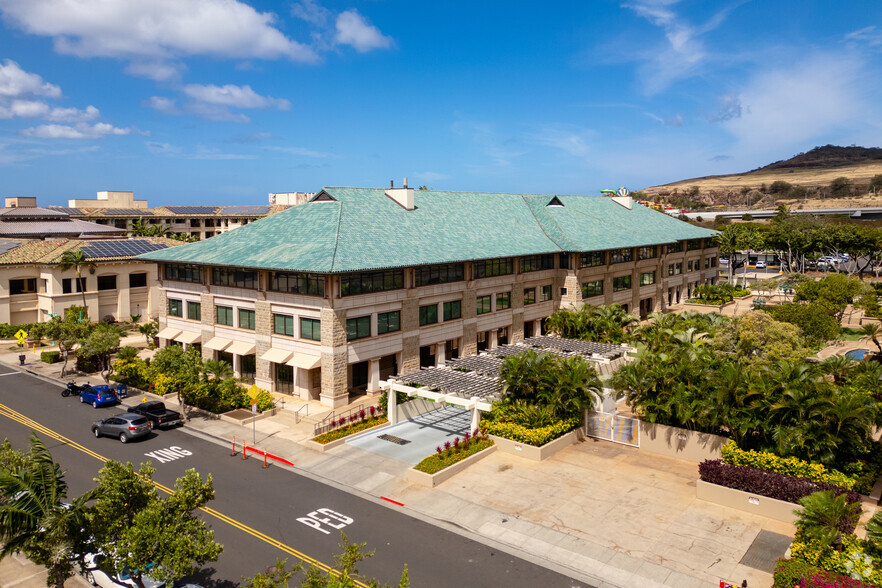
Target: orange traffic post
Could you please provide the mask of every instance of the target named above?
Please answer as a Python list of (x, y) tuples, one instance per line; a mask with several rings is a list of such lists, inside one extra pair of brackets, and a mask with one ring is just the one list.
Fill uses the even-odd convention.
[(233, 437), (232, 442), (232, 449), (231, 456), (235, 456), (235, 437)]
[(243, 449), (242, 450), (243, 460), (247, 459), (247, 446), (244, 445), (244, 442), (242, 445)]
[(264, 468), (267, 468), (267, 454), (265, 450), (264, 453)]

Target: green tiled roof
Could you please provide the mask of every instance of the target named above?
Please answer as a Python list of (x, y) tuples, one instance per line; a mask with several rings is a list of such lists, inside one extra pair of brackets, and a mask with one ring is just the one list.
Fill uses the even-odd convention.
[(201, 242), (141, 255), (138, 259), (324, 273), (333, 273), (566, 251), (588, 251), (668, 243), (673, 241), (714, 236), (715, 232), (694, 226), (635, 203), (631, 211), (606, 197), (582, 196), (556, 196), (563, 206), (547, 206), (555, 196), (458, 192), (414, 191), (415, 209), (408, 211), (386, 195), (383, 189), (345, 188), (326, 188), (318, 194), (330, 196), (334, 201), (314, 200)]

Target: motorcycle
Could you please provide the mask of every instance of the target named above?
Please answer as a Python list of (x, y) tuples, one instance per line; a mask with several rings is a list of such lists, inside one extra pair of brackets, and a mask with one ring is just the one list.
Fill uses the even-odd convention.
[(79, 385), (74, 382), (68, 382), (65, 388), (62, 389), (61, 396), (66, 397), (73, 395), (74, 396), (79, 396), (81, 392), (87, 388), (88, 384)]

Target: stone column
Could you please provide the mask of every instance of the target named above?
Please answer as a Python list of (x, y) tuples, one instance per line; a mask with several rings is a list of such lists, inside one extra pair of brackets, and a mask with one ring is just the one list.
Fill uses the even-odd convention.
[[(129, 273), (124, 273), (120, 272), (117, 276), (117, 289), (118, 295), (117, 320), (120, 321), (128, 320), (131, 313), (130, 288), (128, 287)], [(124, 266), (130, 270), (132, 266)]]
[(494, 328), (489, 331), (488, 349), (493, 349), (498, 347), (498, 329)]
[(272, 375), (272, 366), (270, 361), (261, 359), (261, 356), (271, 348), (272, 339), (273, 320), (270, 303), (266, 301), (255, 301), (255, 325), (256, 363), (255, 384), (259, 387), (273, 392), (275, 384)]
[(575, 271), (569, 270), (565, 278), (564, 279), (563, 286), (567, 291), (566, 295), (561, 297), (561, 308), (579, 308), (582, 304), (582, 300), (581, 285)]
[(510, 343), (517, 343), (524, 340), (524, 323), (523, 312), (524, 308), (523, 299), (523, 292), (524, 290), (522, 282), (518, 281), (512, 287), (511, 297), (512, 319), (512, 324), (510, 328), (510, 334), (509, 339)]
[(436, 360), (436, 366), (443, 366), (446, 360), (446, 342), (441, 342), (436, 344), (436, 354), (435, 352)]
[(321, 371), (322, 385), (320, 397), (322, 404), (333, 407), (341, 406), (348, 402), (348, 366), (346, 333), (345, 329), (346, 311), (341, 309), (323, 308), (321, 312), (321, 334), (322, 352)]
[(402, 341), (401, 366), (400, 373), (407, 373), (420, 370), (420, 345), (419, 322), (419, 300), (416, 298), (409, 298), (402, 301), (401, 315)]
[(368, 393), (376, 393), (380, 391), (379, 383), (380, 379), (380, 362), (379, 358), (369, 359), (369, 380), (367, 390)]
[[(205, 345), (214, 335), (215, 313), (215, 307), (213, 297), (210, 293), (201, 293), (201, 322), (202, 344), (202, 355), (203, 359), (214, 359), (214, 351), (205, 347)], [(163, 309), (167, 312), (167, 303), (163, 300), (161, 303)]]
[(473, 290), (467, 289), (464, 293), (462, 305), (463, 332), (460, 351), (460, 357), (465, 357), (477, 354), (476, 304), (476, 297)]
[(474, 404), (471, 409), (471, 425), (470, 434), (474, 433), (479, 427), (480, 413), (477, 406), (477, 401), (480, 399), (476, 397), (472, 397), (471, 400)]
[(387, 417), (390, 424), (396, 424), (398, 421), (397, 392), (390, 387), (387, 392)]

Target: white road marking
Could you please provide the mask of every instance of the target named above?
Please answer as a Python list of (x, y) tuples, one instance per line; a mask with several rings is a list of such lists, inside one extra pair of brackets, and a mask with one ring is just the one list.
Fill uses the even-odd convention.
[(339, 530), (352, 523), (354, 519), (327, 508), (322, 508), (308, 514), (307, 516), (298, 518), (297, 521), (313, 528), (327, 535), (332, 532), (321, 527), (324, 524), (334, 529)]
[(160, 463), (164, 463), (193, 455), (190, 451), (183, 449), (178, 446), (170, 446), (169, 448), (157, 450), (148, 453), (144, 453), (145, 456), (156, 460)]

